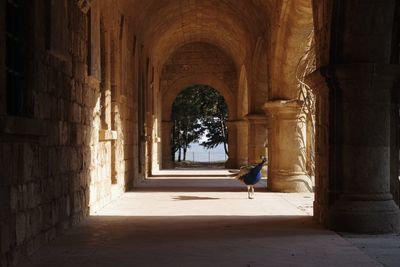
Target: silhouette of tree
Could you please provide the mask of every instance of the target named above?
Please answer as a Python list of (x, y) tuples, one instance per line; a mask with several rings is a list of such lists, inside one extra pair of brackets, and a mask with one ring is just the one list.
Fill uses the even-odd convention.
[(174, 123), (173, 131), (172, 144), (173, 157), (175, 160), (175, 153), (178, 152), (178, 161), (185, 160), (186, 151), (189, 147), (190, 143), (197, 143), (205, 133), (207, 140), (199, 144), (208, 149), (214, 148), (220, 144), (224, 144), (225, 153), (227, 154), (227, 132), (226, 121), (228, 114), (227, 106), (222, 95), (210, 86), (202, 85), (194, 85), (181, 92), (174, 101), (172, 109), (172, 119)]

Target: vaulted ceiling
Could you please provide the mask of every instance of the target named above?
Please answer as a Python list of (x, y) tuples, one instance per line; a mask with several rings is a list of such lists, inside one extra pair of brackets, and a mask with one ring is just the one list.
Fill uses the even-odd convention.
[(137, 27), (144, 39), (144, 44), (147, 48), (154, 62), (162, 65), (173, 52), (179, 47), (188, 43), (201, 41), (210, 43), (219, 47), (229, 54), (238, 66), (250, 57), (259, 36), (265, 36), (268, 29), (268, 13), (275, 2), (280, 1), (270, 0), (267, 1), (257, 0), (148, 0), (144, 1), (140, 0), (134, 1), (126, 1), (124, 8), (131, 9), (132, 16), (136, 18)]

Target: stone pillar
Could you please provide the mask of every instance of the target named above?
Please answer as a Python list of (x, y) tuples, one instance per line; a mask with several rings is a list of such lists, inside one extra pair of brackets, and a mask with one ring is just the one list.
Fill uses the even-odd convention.
[(249, 153), (248, 155), (249, 147), (249, 125), (247, 120), (238, 120), (234, 122), (237, 130), (237, 140), (235, 141), (237, 146), (236, 152), (237, 160), (237, 167), (244, 166), (249, 164)]
[[(0, 43), (0, 97), (0, 115), (4, 115), (7, 113), (6, 88), (6, 62), (5, 63), (6, 55), (6, 45), (5, 36)], [(0, 32), (5, 33), (6, 29), (6, 19), (7, 1), (2, 1), (0, 4)]]
[(400, 94), (399, 90), (394, 90), (394, 93), (392, 97), (392, 104), (393, 102), (392, 112), (393, 116), (392, 121), (392, 132), (391, 147), (395, 148), (391, 150), (391, 180), (391, 191), (395, 201), (399, 206), (400, 204), (400, 162), (399, 154), (400, 150)]
[(248, 145), (248, 162), (251, 164), (260, 163), (260, 156), (267, 156), (267, 150), (265, 146), (267, 134), (267, 117), (263, 114), (250, 114), (246, 116), (248, 123), (249, 132)]
[(161, 128), (162, 126), (161, 132), (162, 136), (161, 140), (162, 146), (162, 163), (161, 165), (162, 169), (172, 169), (175, 167), (172, 158), (171, 137), (172, 133), (172, 129), (174, 125), (174, 123), (170, 121), (162, 121), (162, 123)]
[(225, 164), (226, 169), (227, 168), (238, 168), (237, 155), (237, 137), (238, 137), (237, 133), (237, 129), (236, 125), (237, 121), (227, 121), (228, 135), (228, 159)]
[(323, 77), (317, 71), (307, 76), (306, 82), (313, 90), (315, 97), (315, 114), (316, 118), (315, 125), (315, 190), (313, 207), (314, 209), (314, 218), (321, 223), (328, 226), (328, 214), (329, 208), (334, 198), (335, 191), (330, 181), (330, 148), (329, 144), (330, 140), (330, 135), (329, 131), (330, 127), (330, 119), (329, 115), (330, 107), (330, 98), (331, 90)]
[(312, 191), (312, 184), (310, 179), (306, 172), (306, 155), (305, 151), (306, 145), (306, 126), (305, 119), (301, 112), (302, 102), (297, 100), (279, 100), (267, 102), (263, 107), (269, 119), (268, 139), (269, 149), (269, 170), (268, 189), (272, 191), (283, 192), (308, 192)]
[(340, 231), (375, 233), (382, 232), (396, 232), (400, 230), (400, 215), (398, 206), (396, 205), (390, 192), (391, 122), (391, 90), (398, 90), (398, 84), (400, 69), (399, 65), (371, 64), (346, 64), (326, 67), (321, 72), (330, 88), (330, 136), (330, 190), (336, 193), (331, 196), (335, 199), (329, 208), (329, 225), (332, 229)]
[(153, 165), (152, 164), (152, 152), (153, 134), (152, 136), (153, 130), (153, 124), (154, 120), (153, 115), (150, 111), (146, 111), (145, 133), (145, 173), (146, 177), (150, 177), (152, 174)]

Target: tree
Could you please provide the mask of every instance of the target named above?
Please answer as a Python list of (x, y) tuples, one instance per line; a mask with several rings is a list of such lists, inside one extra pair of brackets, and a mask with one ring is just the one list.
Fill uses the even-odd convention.
[(174, 123), (172, 142), (172, 156), (175, 160), (175, 153), (178, 152), (178, 161), (185, 160), (185, 156), (190, 143), (196, 143), (205, 134), (208, 139), (200, 144), (208, 149), (214, 148), (220, 144), (224, 144), (225, 153), (227, 154), (227, 132), (226, 121), (228, 112), (224, 97), (211, 87), (203, 85), (194, 85), (181, 92), (174, 101), (172, 109), (172, 119)]
[(227, 106), (223, 97), (215, 90), (213, 89), (208, 92), (207, 89), (206, 99), (202, 100), (204, 101), (203, 109), (204, 107), (202, 122), (207, 131), (206, 136), (208, 138), (207, 141), (201, 143), (201, 145), (208, 149), (212, 149), (221, 144), (225, 145), (224, 146), (225, 153), (228, 154), (227, 146), (228, 136), (226, 122), (228, 114)]
[(173, 104), (172, 111), (172, 119), (174, 123), (172, 145), (173, 149), (172, 149), (174, 156), (177, 151), (178, 153), (178, 162), (182, 159), (181, 155), (183, 152), (183, 160), (185, 160), (186, 154), (187, 149), (189, 148), (189, 144), (193, 142), (197, 142), (204, 133), (204, 128), (201, 123), (201, 120), (199, 120), (200, 108), (197, 102), (196, 95), (197, 90), (189, 88), (185, 90), (180, 94), (178, 95)]

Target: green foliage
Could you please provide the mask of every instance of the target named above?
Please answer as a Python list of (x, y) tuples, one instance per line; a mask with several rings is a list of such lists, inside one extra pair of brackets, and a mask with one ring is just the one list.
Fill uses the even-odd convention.
[(227, 154), (227, 133), (226, 122), (228, 114), (227, 106), (223, 97), (214, 89), (208, 86), (202, 85), (194, 85), (181, 92), (174, 101), (172, 109), (172, 119), (174, 123), (172, 143), (173, 159), (177, 150), (179, 156), (178, 161), (181, 161), (181, 150), (184, 158), (190, 143), (194, 143), (198, 142), (202, 135), (206, 133), (207, 140), (200, 144), (208, 149), (212, 149), (220, 144), (224, 144), (225, 151)]

